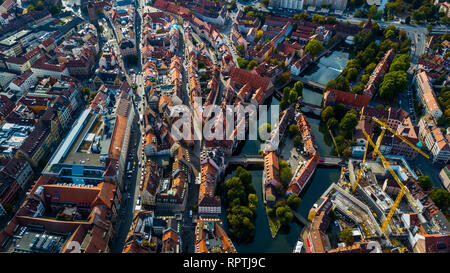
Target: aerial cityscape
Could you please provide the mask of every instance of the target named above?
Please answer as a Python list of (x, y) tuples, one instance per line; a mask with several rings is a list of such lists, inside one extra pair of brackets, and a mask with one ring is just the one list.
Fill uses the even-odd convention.
[(442, 0), (60, 0), (0, 0), (0, 253), (406, 253), (450, 253), (450, 2)]

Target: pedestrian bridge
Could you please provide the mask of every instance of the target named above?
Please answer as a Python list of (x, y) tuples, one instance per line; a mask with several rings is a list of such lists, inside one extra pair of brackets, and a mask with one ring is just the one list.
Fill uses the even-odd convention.
[(246, 166), (249, 164), (262, 164), (264, 163), (264, 159), (262, 155), (241, 155), (239, 156), (235, 156), (227, 157), (225, 160), (225, 164), (228, 165), (242, 165)]
[(309, 225), (308, 224), (308, 222), (305, 218), (295, 211), (291, 209), (291, 211), (296, 219), (305, 226)]
[(303, 77), (299, 76), (292, 75), (291, 78), (297, 81), (299, 81), (303, 82), (304, 86), (307, 86), (311, 88), (311, 89), (316, 91), (320, 91), (320, 93), (323, 93), (324, 88), (325, 90), (325, 85), (322, 84)]
[(322, 107), (317, 105), (312, 104), (302, 101), (300, 104), (300, 108), (303, 113), (312, 113), (315, 115), (320, 117), (321, 111), (322, 111)]
[(327, 156), (321, 156), (319, 160), (318, 165), (327, 166), (341, 166), (347, 164), (348, 159), (346, 158), (335, 156), (325, 155)]

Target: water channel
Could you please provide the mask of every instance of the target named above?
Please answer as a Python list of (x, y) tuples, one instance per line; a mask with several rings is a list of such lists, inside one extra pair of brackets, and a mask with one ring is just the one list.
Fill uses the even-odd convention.
[[(301, 230), (303, 226), (295, 222), (290, 224), (288, 232), (279, 231), (273, 240), (271, 236), (265, 211), (262, 200), (262, 170), (251, 170), (252, 176), (252, 180), (258, 199), (255, 237), (251, 243), (243, 244), (234, 244), (239, 253), (283, 253), (292, 252)], [(337, 181), (340, 174), (340, 170), (336, 168), (317, 168), (309, 184), (302, 194), (302, 202), (298, 208), (297, 212), (306, 218), (311, 207), (331, 183)], [(341, 49), (323, 57), (320, 61), (309, 68), (302, 76), (324, 84), (338, 76), (348, 59), (348, 53)], [(332, 144), (331, 139), (326, 130), (320, 129), (320, 120), (312, 118), (308, 118), (315, 141), (321, 154), (330, 154), (332, 149)], [(260, 147), (259, 140), (248, 140), (237, 154), (257, 155)], [(303, 92), (304, 100), (309, 103), (317, 105), (321, 105), (322, 99), (322, 94), (304, 87)], [(225, 229), (228, 233), (228, 226), (225, 208), (222, 208), (222, 217)], [(279, 104), (279, 100), (275, 98), (271, 98), (265, 103), (268, 105), (274, 105)], [(229, 173), (224, 180), (230, 179), (233, 174)], [(270, 106), (269, 108), (269, 116), (270, 118)]]

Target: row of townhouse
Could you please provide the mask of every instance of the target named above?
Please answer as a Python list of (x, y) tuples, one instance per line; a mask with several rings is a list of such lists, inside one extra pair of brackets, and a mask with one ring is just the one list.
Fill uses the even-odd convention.
[(416, 75), (414, 79), (414, 84), (416, 88), (416, 92), (417, 96), (424, 106), (427, 113), (432, 114), (433, 118), (437, 120), (441, 117), (443, 113), (438, 102), (435, 94), (430, 82), (430, 79), (425, 71), (419, 71)]
[(446, 165), (450, 157), (450, 149), (448, 135), (446, 136), (436, 124), (432, 115), (428, 114), (420, 119), (419, 124), (419, 136), (422, 142), (425, 146), (431, 153), (433, 162), (440, 165)]

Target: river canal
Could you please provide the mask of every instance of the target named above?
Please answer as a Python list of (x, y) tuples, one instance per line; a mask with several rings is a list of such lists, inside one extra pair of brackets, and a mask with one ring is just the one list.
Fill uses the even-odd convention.
[[(273, 240), (271, 236), (265, 211), (262, 199), (262, 169), (260, 170), (251, 170), (252, 176), (252, 181), (258, 197), (258, 202), (256, 224), (256, 230), (254, 239), (251, 243), (243, 244), (234, 244), (239, 253), (283, 253), (292, 252), (301, 230), (304, 227), (296, 222), (291, 223), (289, 229), (285, 231), (280, 230)], [(340, 173), (339, 168), (317, 168), (315, 173), (312, 177), (308, 187), (303, 191), (302, 202), (297, 211), (306, 218), (310, 209), (314, 203), (329, 186), (333, 182), (338, 180)], [(316, 64), (310, 67), (302, 76), (318, 82), (324, 84), (338, 76), (341, 70), (345, 67), (349, 54), (342, 49), (325, 56)], [(326, 130), (320, 127), (320, 120), (308, 117), (311, 127), (312, 133), (315, 138), (315, 142), (321, 154), (331, 154), (332, 146), (331, 138)], [(257, 155), (260, 148), (260, 143), (257, 139), (252, 141), (248, 140), (237, 154)], [(304, 101), (316, 105), (321, 105), (322, 99), (322, 94), (304, 87), (303, 92)], [(222, 217), (225, 229), (228, 233), (228, 224), (226, 220), (226, 212), (224, 207), (222, 210)], [(279, 100), (273, 97), (266, 102), (267, 105), (275, 105), (279, 104)], [(225, 177), (225, 180), (232, 178), (232, 172)], [(270, 108), (268, 117), (270, 117)]]

